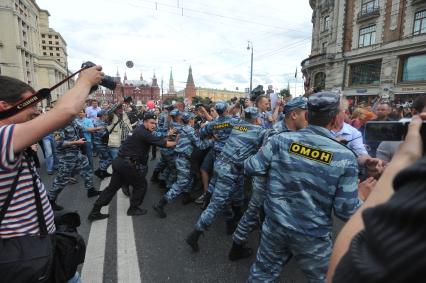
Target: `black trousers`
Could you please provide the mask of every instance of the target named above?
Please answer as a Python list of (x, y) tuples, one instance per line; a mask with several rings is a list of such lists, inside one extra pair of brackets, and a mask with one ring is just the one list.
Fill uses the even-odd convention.
[(133, 186), (133, 191), (130, 197), (130, 207), (135, 208), (141, 205), (145, 196), (147, 189), (146, 172), (147, 174), (147, 166), (142, 165), (136, 166), (128, 161), (118, 157), (112, 161), (112, 167), (113, 171), (110, 183), (102, 192), (99, 197), (95, 203), (95, 206), (105, 206), (109, 204), (119, 189), (121, 188), (123, 184), (127, 184)]

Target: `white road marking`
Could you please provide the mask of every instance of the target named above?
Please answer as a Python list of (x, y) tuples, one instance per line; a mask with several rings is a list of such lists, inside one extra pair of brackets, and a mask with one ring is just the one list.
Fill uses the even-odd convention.
[[(90, 231), (89, 237), (87, 245), (85, 261), (82, 270), (81, 280), (85, 283), (103, 283), (104, 267), (105, 252), (106, 240), (106, 235), (108, 219), (104, 219), (102, 220), (94, 221), (91, 226)], [(102, 190), (109, 184), (110, 178), (105, 178), (101, 183), (100, 189)], [(102, 207), (102, 213), (108, 213), (109, 206)]]
[(118, 282), (123, 283), (136, 283), (141, 282), (139, 265), (136, 248), (132, 217), (127, 216), (127, 210), (129, 206), (129, 200), (120, 189), (117, 193), (117, 272)]

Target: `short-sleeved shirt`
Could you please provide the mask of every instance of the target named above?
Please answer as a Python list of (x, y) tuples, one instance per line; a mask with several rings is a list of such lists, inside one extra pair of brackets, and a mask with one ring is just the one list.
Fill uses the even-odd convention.
[(358, 157), (365, 155), (369, 155), (366, 149), (364, 144), (363, 139), (361, 132), (352, 126), (346, 123), (344, 123), (342, 129), (338, 132), (332, 132), (333, 135), (337, 138), (339, 137), (344, 139), (349, 142), (347, 145), (347, 147), (354, 151)]
[(91, 142), (92, 140), (92, 135), (88, 130), (88, 128), (93, 128), (94, 126), (93, 122), (91, 119), (87, 118), (83, 118), (83, 119), (78, 118), (76, 119), (75, 120), (78, 125), (79, 125), (82, 130), (82, 132), (86, 141)]
[[(9, 125), (5, 126), (0, 126), (0, 141), (1, 139), (0, 152), (1, 156), (0, 163), (0, 209), (2, 209), (16, 175), (20, 167), (23, 166), (23, 170), (20, 174), (17, 187), (0, 227), (0, 239), (12, 238), (30, 235), (36, 235), (40, 233), (36, 207), (32, 176), (28, 166), (31, 166), (36, 175), (37, 174), (33, 163), (26, 160), (22, 153), (18, 154), (14, 154), (12, 137), (15, 125)], [(37, 177), (37, 188), (39, 191), (48, 232), (50, 234), (55, 232), (54, 218), (52, 209), (48, 200), (46, 191), (42, 182)]]
[(91, 106), (87, 106), (85, 111), (86, 113), (86, 117), (90, 119), (96, 119), (97, 117), (97, 113), (101, 111), (102, 109), (99, 107), (95, 108)]
[(124, 157), (132, 158), (139, 161), (145, 165), (147, 164), (150, 147), (152, 145), (156, 145), (162, 147), (166, 147), (167, 140), (164, 138), (156, 136), (151, 132), (145, 129), (146, 128), (142, 125), (134, 129), (131, 135), (129, 135), (120, 147), (119, 152), (119, 156)]

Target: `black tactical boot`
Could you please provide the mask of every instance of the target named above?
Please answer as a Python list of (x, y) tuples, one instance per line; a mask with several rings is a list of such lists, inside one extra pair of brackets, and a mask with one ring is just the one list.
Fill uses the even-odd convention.
[(49, 200), (51, 206), (54, 211), (60, 211), (64, 209), (63, 207), (55, 203), (57, 202), (54, 200)]
[(201, 234), (203, 234), (203, 231), (193, 230), (185, 240), (188, 245), (192, 247), (193, 252), (197, 252), (199, 251), (198, 240)]
[(127, 211), (127, 215), (129, 216), (133, 216), (144, 215), (148, 212), (146, 211), (148, 210), (137, 207), (133, 207), (135, 208), (130, 207)]
[(94, 221), (104, 219), (109, 217), (109, 214), (102, 214), (100, 211), (102, 206), (94, 205), (89, 215), (88, 216), (88, 220), (90, 221)]
[(95, 190), (96, 189), (92, 187), (92, 189), (91, 187), (88, 191), (87, 189), (87, 197), (89, 198), (97, 196), (101, 194), (101, 191)]
[(166, 214), (164, 211), (164, 208), (167, 203), (166, 199), (162, 198), (161, 198), (158, 204), (153, 205), (153, 208), (157, 213), (160, 218), (166, 218), (167, 215)]
[(207, 191), (205, 195), (204, 202), (202, 206), (202, 210), (205, 210), (208, 206), (210, 202), (212, 195), (211, 193)]
[(194, 200), (190, 194), (191, 193), (185, 193), (187, 192), (183, 193), (182, 204), (185, 205), (186, 205), (194, 201)]
[(251, 248), (244, 247), (244, 245), (237, 244), (234, 241), (231, 249), (229, 253), (229, 260), (234, 261), (241, 259), (247, 258), (251, 256), (253, 252)]
[(159, 182), (159, 178), (158, 178), (161, 171), (157, 169), (154, 169), (152, 176), (150, 180), (150, 181), (154, 183), (158, 183)]
[(226, 234), (228, 235), (232, 235), (234, 232), (237, 226), (237, 222), (236, 221), (232, 219), (233, 220), (227, 220), (226, 223)]
[(103, 179), (104, 177), (102, 175), (102, 171), (99, 169), (98, 169), (94, 171), (94, 176), (95, 174), (98, 178)]

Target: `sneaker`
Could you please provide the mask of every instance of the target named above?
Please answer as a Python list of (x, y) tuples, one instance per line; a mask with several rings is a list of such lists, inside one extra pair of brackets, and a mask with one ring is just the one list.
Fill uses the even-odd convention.
[(127, 215), (129, 216), (133, 216), (144, 215), (148, 212), (146, 211), (148, 210), (140, 208), (136, 207), (137, 208), (129, 208), (127, 211)]
[(70, 177), (68, 181), (69, 184), (75, 184), (79, 182), (75, 179), (76, 178)]
[(202, 195), (198, 197), (195, 201), (196, 204), (203, 204), (204, 202), (205, 194), (207, 193), (203, 193)]

